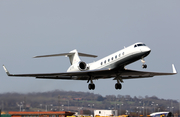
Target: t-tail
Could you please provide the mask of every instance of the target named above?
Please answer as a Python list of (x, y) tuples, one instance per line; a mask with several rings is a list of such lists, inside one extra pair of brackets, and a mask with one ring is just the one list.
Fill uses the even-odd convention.
[(72, 65), (81, 61), (79, 57), (79, 56), (88, 57), (98, 57), (95, 55), (87, 54), (78, 52), (76, 49), (74, 50), (73, 50), (68, 53), (54, 54), (49, 55), (35, 56), (34, 58), (49, 57), (61, 56), (65, 56), (69, 57), (69, 58), (71, 65)]

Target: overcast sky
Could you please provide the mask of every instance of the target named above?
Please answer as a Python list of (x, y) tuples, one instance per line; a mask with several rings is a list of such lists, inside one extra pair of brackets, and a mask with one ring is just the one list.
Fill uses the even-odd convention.
[[(65, 0), (61, 1), (57, 0), (28, 0), (18, 0), (14, 1), (10, 0), (0, 0), (0, 65), (4, 64), (11, 73), (42, 73), (65, 72), (70, 65), (69, 59), (65, 57), (56, 57), (35, 59), (31, 57), (38, 55), (62, 53), (76, 49), (80, 52), (98, 55), (98, 58), (88, 58), (82, 57), (81, 59), (86, 62), (90, 62), (95, 61), (134, 43), (139, 42), (143, 42), (152, 50), (149, 56), (145, 58), (148, 68), (145, 70), (141, 68), (142, 64), (139, 60), (126, 68), (145, 71), (168, 72), (172, 72), (171, 64), (174, 64), (178, 72), (180, 68), (180, 45), (180, 1), (178, 0), (168, 1), (170, 0), (147, 1), (141, 0), (137, 1), (131, 0), (112, 0), (93, 0), (89, 1), (79, 0), (73, 1)], [(123, 86), (122, 90), (115, 90), (114, 85), (117, 82), (111, 79), (94, 81), (96, 88), (94, 91), (89, 91), (87, 81), (50, 80), (47, 80), (24, 77), (8, 77), (2, 68), (0, 71), (0, 93), (11, 92), (19, 92), (23, 93), (34, 92), (40, 92), (51, 91), (56, 89), (68, 91), (75, 91), (90, 92), (103, 95), (116, 95), (145, 96), (155, 96), (166, 99), (180, 99), (180, 95), (179, 91), (180, 87), (180, 75), (155, 77), (151, 78), (128, 80), (124, 80)]]

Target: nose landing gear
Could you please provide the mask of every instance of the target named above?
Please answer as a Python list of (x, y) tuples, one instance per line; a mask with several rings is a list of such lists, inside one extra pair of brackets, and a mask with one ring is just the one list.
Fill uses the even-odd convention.
[(142, 66), (143, 70), (145, 68), (147, 68), (147, 66), (148, 65), (144, 64)]
[(141, 60), (142, 64), (143, 63), (142, 67), (143, 69), (147, 68), (147, 64), (146, 66), (145, 61), (143, 57)]

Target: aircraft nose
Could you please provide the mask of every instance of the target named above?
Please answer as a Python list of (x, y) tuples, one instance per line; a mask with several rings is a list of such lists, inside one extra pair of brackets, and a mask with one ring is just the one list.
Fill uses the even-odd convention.
[(145, 50), (145, 51), (150, 53), (151, 51), (151, 50), (148, 46)]
[(148, 47), (145, 47), (141, 48), (142, 52), (150, 52), (152, 50)]
[(140, 50), (144, 53), (146, 53), (147, 56), (151, 51), (152, 50), (148, 47), (146, 47)]
[(151, 52), (151, 49), (149, 48), (146, 50), (148, 54)]

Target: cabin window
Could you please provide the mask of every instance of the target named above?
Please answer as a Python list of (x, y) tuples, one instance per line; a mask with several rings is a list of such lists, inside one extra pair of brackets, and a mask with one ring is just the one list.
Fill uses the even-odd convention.
[(110, 59), (108, 59), (108, 62), (110, 62)]
[(113, 57), (110, 59), (113, 60)]
[(121, 55), (122, 54), (119, 54), (119, 58)]
[(121, 54), (124, 55), (124, 52)]
[(103, 62), (101, 62), (101, 65), (103, 65)]
[(117, 58), (117, 55), (114, 57)]
[(103, 62), (106, 63), (106, 60)]
[(136, 45), (135, 45), (134, 48), (138, 46)]

